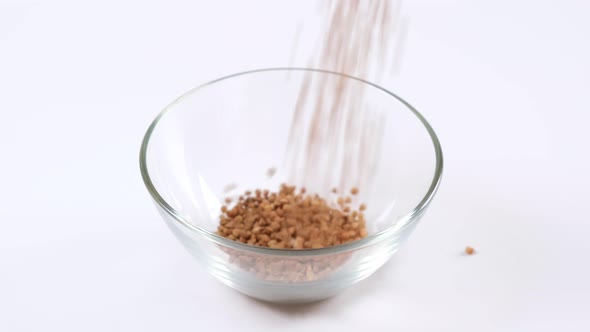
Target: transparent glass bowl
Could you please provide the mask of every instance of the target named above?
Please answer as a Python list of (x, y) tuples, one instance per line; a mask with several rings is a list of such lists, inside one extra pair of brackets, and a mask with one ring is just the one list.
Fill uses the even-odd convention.
[[(297, 68), (279, 68), (250, 71), (224, 77), (188, 91), (165, 108), (152, 123), (143, 140), (140, 156), (140, 166), (143, 179), (165, 222), (183, 245), (213, 275), (227, 285), (247, 295), (266, 301), (290, 303), (315, 301), (329, 297), (371, 275), (389, 259), (412, 231), (425, 212), (440, 183), (443, 164), (441, 148), (434, 131), (421, 114), (398, 96), (374, 84), (346, 75), (320, 70)], [(349, 91), (362, 90), (364, 94), (361, 105), (355, 112), (369, 112), (378, 119), (383, 133), (381, 143), (374, 148), (378, 155), (371, 159), (371, 183), (362, 187), (354, 202), (367, 203), (366, 218), (369, 235), (361, 240), (327, 248), (298, 250), (263, 248), (240, 243), (215, 235), (224, 198), (257, 188), (276, 190), (281, 182), (308, 186), (321, 193), (329, 192), (334, 183), (305, 182), (292, 174), (300, 169), (289, 164), (287, 144), (291, 124), (302, 84), (311, 77), (310, 94), (323, 94), (326, 81), (335, 80), (346, 81)], [(297, 108), (307, 115), (315, 110), (313, 103)], [(268, 177), (267, 170), (274, 167), (278, 170), (272, 178)], [(340, 189), (345, 190), (353, 185), (345, 183)]]

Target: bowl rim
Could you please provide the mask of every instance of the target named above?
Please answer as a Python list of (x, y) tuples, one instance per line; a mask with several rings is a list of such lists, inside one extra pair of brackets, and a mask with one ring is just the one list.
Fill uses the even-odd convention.
[[(150, 124), (143, 138), (140, 150), (140, 169), (143, 181), (148, 191), (156, 203), (177, 222), (190, 231), (198, 233), (214, 243), (237, 250), (260, 254), (288, 256), (313, 256), (339, 253), (354, 250), (374, 244), (394, 233), (398, 233), (402, 230), (415, 224), (428, 206), (435, 194), (440, 184), (443, 170), (443, 158), (442, 149), (438, 137), (431, 126), (420, 112), (403, 99), (387, 89), (363, 79), (342, 73), (321, 69), (298, 67), (277, 67), (275, 68), (265, 68), (245, 71), (221, 77), (188, 90), (165, 107)], [(334, 246), (314, 249), (277, 249), (250, 245), (228, 239), (218, 235), (190, 222), (164, 200), (151, 181), (147, 166), (147, 150), (152, 133), (162, 118), (179, 103), (189, 96), (206, 87), (225, 80), (240, 76), (270, 71), (303, 71), (337, 75), (358, 81), (378, 89), (393, 97), (403, 104), (418, 118), (429, 134), (433, 144), (436, 160), (433, 178), (428, 190), (422, 199), (413, 210), (401, 218), (399, 222), (377, 233), (369, 235), (363, 239)]]

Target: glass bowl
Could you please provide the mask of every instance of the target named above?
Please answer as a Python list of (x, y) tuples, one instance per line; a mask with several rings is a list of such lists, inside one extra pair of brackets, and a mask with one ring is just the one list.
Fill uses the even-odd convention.
[[(421, 114), (400, 97), (372, 83), (347, 75), (321, 70), (298, 68), (277, 68), (249, 71), (224, 77), (190, 90), (167, 106), (149, 126), (141, 147), (140, 166), (143, 180), (165, 222), (182, 244), (213, 275), (225, 284), (249, 296), (265, 301), (289, 303), (317, 301), (331, 296), (371, 275), (392, 256), (422, 218), (440, 183), (443, 165), (441, 146), (433, 130)], [(227, 197), (235, 197), (246, 190), (261, 189), (277, 190), (281, 183), (300, 186), (333, 200), (332, 188), (337, 187), (342, 194), (357, 185), (360, 192), (353, 197), (353, 204), (366, 203), (365, 217), (369, 236), (360, 240), (325, 248), (296, 250), (259, 247), (241, 243), (216, 235), (221, 206)], [(352, 135), (324, 135), (330, 126), (316, 126), (320, 137), (314, 146), (314, 165), (305, 165), (306, 146), (294, 143), (309, 137), (315, 109), (334, 105), (335, 100), (330, 89), (338, 84), (340, 97), (348, 101), (337, 106), (348, 122), (340, 120)], [(298, 128), (291, 127), (295, 117), (299, 117)], [(346, 170), (341, 159), (353, 166)], [(302, 86), (307, 90), (305, 97), (301, 95)]]

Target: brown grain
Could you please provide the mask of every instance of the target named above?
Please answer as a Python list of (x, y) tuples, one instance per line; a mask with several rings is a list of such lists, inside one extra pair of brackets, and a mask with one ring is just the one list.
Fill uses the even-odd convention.
[(273, 248), (302, 249), (328, 247), (353, 241), (367, 236), (364, 215), (350, 206), (351, 201), (350, 197), (338, 198), (338, 207), (334, 207), (318, 195), (306, 195), (304, 187), (296, 192), (296, 187), (282, 184), (278, 193), (257, 189), (253, 197), (246, 192), (246, 198), (241, 197), (234, 206), (229, 207), (225, 205), (221, 207), (220, 223), (217, 234), (234, 240), (253, 245)]
[[(368, 187), (372, 182), (379, 160), (384, 132), (385, 114), (374, 105), (368, 105), (365, 96), (366, 86), (344, 76), (307, 74), (303, 77), (293, 116), (288, 143), (289, 166), (287, 170), (289, 182), (304, 185), (309, 189), (318, 192), (335, 185), (341, 189), (353, 185)], [(355, 76), (372, 81), (378, 81), (385, 68), (397, 59), (391, 53), (399, 18), (400, 0), (351, 1), (331, 0), (323, 2), (326, 18), (320, 45), (306, 65), (310, 67), (323, 69)]]

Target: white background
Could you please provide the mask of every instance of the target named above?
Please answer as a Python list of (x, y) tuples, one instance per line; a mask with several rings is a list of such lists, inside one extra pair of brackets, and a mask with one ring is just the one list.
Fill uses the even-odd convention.
[[(0, 0), (0, 331), (214, 331), (294, 330), (316, 331), (334, 327), (342, 331), (590, 331), (590, 221), (588, 216), (590, 169), (588, 124), (590, 120), (590, 3), (585, 1), (404, 1), (403, 10), (410, 22), (399, 76), (384, 84), (412, 103), (432, 123), (443, 145), (446, 163), (442, 186), (430, 210), (404, 248), (374, 276), (336, 297), (314, 305), (292, 308), (260, 303), (239, 294), (210, 277), (175, 240), (158, 216), (138, 173), (138, 150), (144, 131), (160, 109), (189, 88), (223, 75), (256, 68), (287, 66), (296, 23), (318, 14), (312, 1), (130, 1), (65, 2)], [(466, 244), (477, 248), (474, 257), (461, 254)]]

